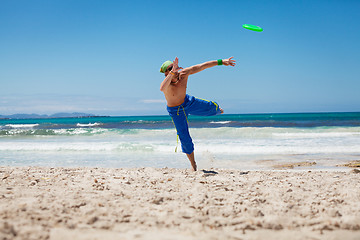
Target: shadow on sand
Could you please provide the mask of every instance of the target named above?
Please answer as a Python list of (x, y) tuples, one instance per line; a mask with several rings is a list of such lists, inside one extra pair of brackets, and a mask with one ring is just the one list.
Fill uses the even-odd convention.
[(213, 176), (217, 174), (219, 173), (215, 171), (213, 171), (209, 170), (211, 171), (205, 170), (201, 170), (204, 174), (205, 177), (209, 176)]

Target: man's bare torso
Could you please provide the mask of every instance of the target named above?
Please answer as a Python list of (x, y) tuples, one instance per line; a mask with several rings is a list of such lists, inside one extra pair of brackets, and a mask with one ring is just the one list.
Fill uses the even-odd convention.
[(169, 107), (173, 107), (181, 105), (184, 101), (186, 94), (186, 90), (187, 86), (188, 76), (187, 74), (183, 74), (179, 71), (176, 82), (174, 79), (173, 81), (164, 93), (167, 103), (168, 108)]

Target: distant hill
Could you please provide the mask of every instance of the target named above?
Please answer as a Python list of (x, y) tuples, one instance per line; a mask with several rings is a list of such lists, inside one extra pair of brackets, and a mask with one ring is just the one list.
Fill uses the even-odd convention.
[(49, 117), (53, 118), (57, 118), (72, 117), (92, 117), (97, 115), (85, 113), (73, 112), (75, 113), (56, 113), (49, 116)]
[(93, 117), (97, 115), (92, 114), (76, 112), (73, 113), (57, 113), (50, 115), (29, 114), (22, 114), (4, 115), (0, 115), (0, 120), (1, 118), (12, 119), (20, 119), (39, 118), (67, 118), (86, 117)]

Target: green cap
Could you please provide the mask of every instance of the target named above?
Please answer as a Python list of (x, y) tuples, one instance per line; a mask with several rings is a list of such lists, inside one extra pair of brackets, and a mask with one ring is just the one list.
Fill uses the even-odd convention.
[(164, 62), (161, 67), (160, 70), (161, 73), (165, 73), (165, 72), (167, 69), (169, 65), (173, 63), (173, 62), (168, 60)]

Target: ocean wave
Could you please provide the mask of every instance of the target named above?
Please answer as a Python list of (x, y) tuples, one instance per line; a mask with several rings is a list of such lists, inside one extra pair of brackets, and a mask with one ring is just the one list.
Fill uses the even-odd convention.
[[(194, 142), (196, 153), (209, 152), (219, 155), (235, 157), (249, 155), (291, 155), (295, 154), (312, 156), (318, 154), (345, 154), (360, 155), (360, 127), (349, 127), (313, 128), (309, 129), (295, 128), (241, 128), (222, 127), (218, 128), (201, 128), (189, 129)], [(94, 128), (73, 128), (71, 129), (14, 129), (0, 130), (0, 151), (14, 152), (18, 153), (25, 152), (44, 152), (54, 154), (77, 152), (97, 153), (101, 152), (113, 154), (123, 153), (130, 154), (134, 153), (139, 154), (144, 158), (148, 154), (172, 154), (177, 143), (175, 128), (169, 129), (116, 129)], [(179, 153), (182, 145), (178, 143)], [(3, 136), (12, 134), (14, 137)]]
[(56, 133), (54, 130), (46, 129), (34, 129), (30, 130), (20, 129), (12, 129), (10, 130), (0, 130), (0, 136), (41, 136), (56, 135)]
[[(311, 141), (306, 143), (302, 142), (286, 142), (280, 141), (276, 142), (270, 141), (265, 141), (237, 142), (226, 140), (207, 141), (203, 140), (194, 140), (196, 153), (210, 152), (219, 155), (241, 156), (248, 155), (296, 155), (337, 154), (349, 154), (360, 155), (360, 146), (358, 142), (346, 143), (330, 142), (325, 141), (320, 143)], [(125, 153), (149, 153), (153, 152), (167, 154), (173, 153), (176, 145), (176, 140), (164, 142), (158, 141), (125, 141), (119, 142), (119, 139), (111, 141), (98, 140), (88, 141), (84, 140), (70, 141), (65, 141), (69, 139), (65, 139), (62, 141), (21, 141), (7, 142), (0, 144), (0, 151), (5, 151), (28, 152), (32, 151), (37, 152), (55, 152), (59, 153), (74, 152), (99, 152), (114, 153), (118, 152)], [(178, 147), (180, 152), (181, 146), (179, 143)]]
[(5, 143), (0, 145), (0, 151), (29, 151), (52, 152), (89, 152), (100, 152), (104, 151), (109, 152), (153, 152), (156, 147), (155, 145), (143, 143), (129, 143), (125, 142), (119, 143), (114, 141), (114, 142), (58, 142), (19, 142)]
[(228, 124), (232, 122), (230, 121), (212, 121), (209, 123), (214, 124)]
[(195, 137), (202, 138), (215, 138), (213, 139), (222, 138), (238, 139), (249, 138), (266, 138), (264, 139), (273, 138), (313, 138), (340, 137), (347, 137), (351, 136), (358, 137), (360, 136), (360, 127), (330, 127), (322, 128), (324, 127), (310, 128), (286, 128), (264, 127), (244, 127), (240, 128), (232, 127), (220, 127), (218, 128), (190, 128), (191, 135)]
[(247, 146), (240, 143), (234, 143), (228, 142), (225, 144), (198, 144), (196, 147), (197, 151), (206, 152), (212, 152), (218, 154), (239, 155), (237, 156), (246, 155), (305, 155), (328, 154), (360, 154), (360, 146), (356, 144), (350, 145), (342, 145), (336, 146), (335, 144), (331, 144), (319, 146), (313, 145), (315, 146), (305, 146), (300, 144), (296, 145), (286, 146), (288, 145), (275, 145), (267, 142), (268, 145), (253, 143), (253, 146)]
[(356, 136), (360, 136), (360, 132), (312, 132), (296, 133), (292, 133), (286, 132), (288, 133), (273, 133), (273, 136), (277, 137), (286, 138), (328, 138), (343, 137)]
[[(232, 127), (220, 127), (218, 128), (190, 128), (191, 136), (195, 139), (271, 139), (273, 138), (284, 139), (310, 138), (314, 139), (318, 138), (353, 137), (360, 137), (360, 127), (349, 127), (305, 128), (297, 128), (251, 127), (244, 127), (240, 128)], [(131, 129), (103, 128), (99, 127), (95, 128), (88, 127), (70, 128), (50, 129), (28, 128), (16, 128), (8, 129), (6, 128), (0, 129), (0, 136), (35, 136), (48, 135), (71, 136), (96, 136), (100, 135), (119, 136), (136, 136), (140, 139), (144, 139), (161, 138), (169, 136), (176, 136), (176, 132), (175, 128), (159, 129)]]
[(24, 136), (49, 136), (56, 135), (61, 136), (82, 135), (88, 135), (88, 136), (100, 134), (109, 131), (106, 129), (95, 129), (73, 128), (71, 129), (6, 129), (0, 130), (0, 136), (15, 136), (19, 137)]
[(96, 123), (90, 123), (86, 124), (78, 123), (75, 125), (78, 127), (92, 127), (104, 125), (101, 123), (94, 122)]
[[(0, 137), (13, 136), (19, 137), (24, 136), (47, 136), (51, 135), (58, 136), (85, 136), (89, 137), (93, 136), (104, 135), (104, 137), (109, 136), (121, 136), (138, 135), (141, 139), (141, 135), (148, 138), (163, 133), (164, 136), (169, 130), (154, 130), (132, 129), (120, 129), (98, 128), (70, 128), (68, 129), (4, 129), (0, 130)], [(170, 132), (175, 132), (172, 128)]]
[(39, 124), (6, 124), (5, 127), (10, 128), (18, 129), (19, 128), (33, 128), (39, 126)]

